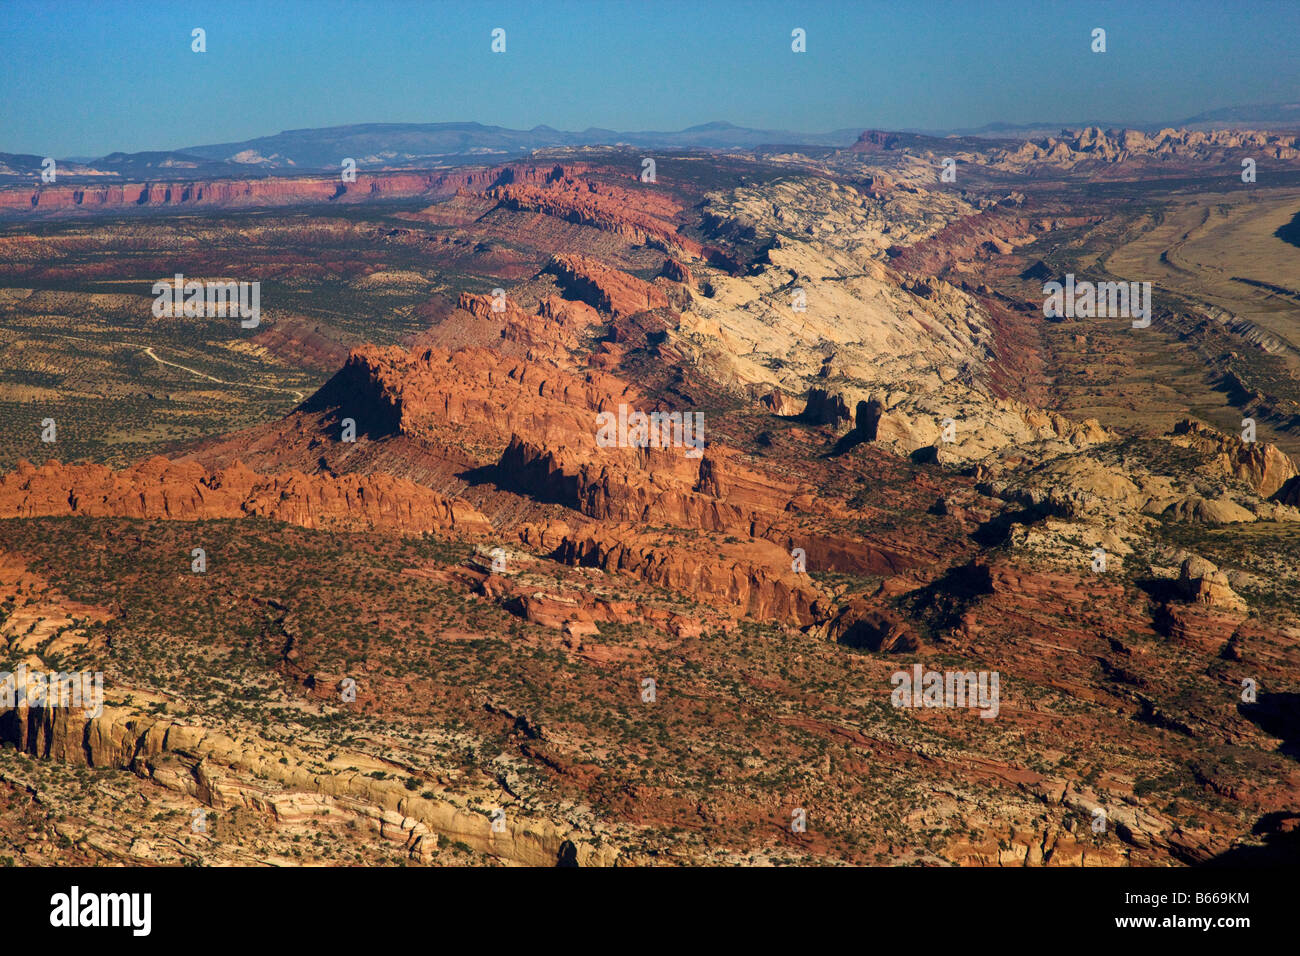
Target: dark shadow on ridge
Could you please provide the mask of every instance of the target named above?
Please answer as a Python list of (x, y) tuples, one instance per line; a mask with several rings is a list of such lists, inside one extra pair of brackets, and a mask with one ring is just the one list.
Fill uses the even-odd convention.
[(1300, 761), (1300, 693), (1289, 692), (1275, 693), (1261, 693), (1254, 703), (1237, 703), (1238, 712), (1268, 734), (1283, 740), (1278, 751)]
[(1252, 828), (1252, 833), (1265, 841), (1260, 845), (1235, 847), (1213, 857), (1198, 865), (1205, 868), (1250, 867), (1292, 865), (1300, 863), (1300, 813), (1293, 811), (1279, 811), (1263, 815)]

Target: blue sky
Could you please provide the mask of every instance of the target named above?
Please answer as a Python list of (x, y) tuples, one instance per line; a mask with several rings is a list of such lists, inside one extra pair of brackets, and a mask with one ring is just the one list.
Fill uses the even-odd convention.
[[(819, 131), (840, 128), (955, 128), (992, 122), (1170, 121), (1222, 106), (1300, 100), (1300, 2), (1125, 0), (1117, 3), (896, 0), (889, 2), (565, 2), (353, 2), (278, 0), (172, 3), (60, 0), (0, 2), (0, 151), (85, 156), (247, 139), (288, 129), (370, 122), (474, 121), (523, 129), (542, 124), (564, 129), (672, 130), (718, 119), (761, 128)], [(1108, 53), (1095, 55), (1088, 48), (1093, 27), (1107, 29)], [(490, 53), (492, 28), (507, 29), (507, 53)], [(190, 30), (206, 29), (208, 53), (191, 53)], [(807, 54), (790, 52), (792, 28), (807, 30)]]

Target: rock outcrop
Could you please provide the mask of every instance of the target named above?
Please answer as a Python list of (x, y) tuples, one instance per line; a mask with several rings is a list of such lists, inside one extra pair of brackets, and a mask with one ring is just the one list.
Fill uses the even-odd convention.
[(1018, 168), (1030, 164), (1048, 163), (1068, 167), (1084, 162), (1115, 163), (1175, 159), (1203, 162), (1223, 161), (1229, 151), (1251, 150), (1253, 155), (1282, 160), (1298, 159), (1297, 135), (1245, 130), (1221, 130), (1195, 131), (1167, 128), (1151, 134), (1131, 129), (1103, 130), (1098, 127), (1088, 127), (1078, 130), (1063, 130), (1060, 135), (1026, 142), (1020, 147), (995, 154), (995, 163), (1001, 167)]
[(819, 594), (792, 572), (781, 573), (773, 568), (778, 553), (783, 559), (784, 553), (772, 547), (769, 564), (755, 564), (681, 548), (666, 548), (636, 542), (637, 535), (628, 528), (621, 533), (605, 531), (565, 538), (556, 550), (554, 557), (563, 562), (632, 574), (649, 583), (678, 591), (691, 591), (709, 603), (729, 605), (736, 615), (784, 622), (798, 626), (810, 625), (818, 615)]
[(600, 310), (618, 317), (658, 308), (666, 308), (670, 305), (667, 296), (653, 285), (621, 271), (607, 266), (597, 260), (581, 255), (559, 254), (553, 257), (546, 270), (555, 274), (566, 293)]
[(670, 195), (647, 188), (632, 189), (590, 179), (578, 179), (565, 176), (553, 178), (543, 184), (513, 183), (495, 187), (486, 194), (511, 209), (539, 212), (620, 235), (637, 244), (650, 244), (668, 251), (699, 257), (703, 250), (701, 244), (678, 234), (674, 223), (683, 208)]
[(1213, 607), (1239, 611), (1245, 609), (1246, 604), (1233, 590), (1226, 575), (1213, 564), (1205, 559), (1197, 556), (1190, 556), (1181, 564), (1178, 581), (1184, 595), (1188, 600)]
[(0, 739), (30, 754), (77, 766), (125, 770), (219, 810), (241, 807), (267, 812), (283, 823), (297, 813), (328, 813), (332, 808), (360, 819), (418, 859), (429, 859), (440, 840), (460, 841), (473, 850), (511, 865), (555, 866), (566, 856), (571, 864), (591, 866), (616, 865), (620, 853), (561, 821), (513, 813), (498, 825), (464, 798), (414, 794), (397, 779), (375, 779), (373, 756), (359, 752), (334, 752), (323, 766), (321, 753), (297, 746), (274, 745), (251, 735), (233, 735), (176, 720), (145, 716), (126, 706), (105, 706), (101, 715), (85, 719), (76, 708), (19, 706), (0, 710)]
[(121, 472), (97, 465), (65, 465), (52, 461), (39, 468), (22, 461), (16, 471), (0, 477), (0, 517), (84, 516), (145, 518), (188, 521), (259, 516), (305, 527), (329, 530), (383, 530), (406, 534), (437, 532), (474, 537), (491, 531), (487, 520), (466, 502), (447, 498), (405, 479), (382, 475), (311, 476), (297, 471), (268, 476), (256, 474), (239, 463), (211, 473), (195, 462), (173, 462), (157, 456)]
[(0, 188), (0, 215), (93, 212), (137, 212), (160, 209), (271, 207), (307, 203), (347, 204), (377, 200), (450, 197), (460, 191), (483, 192), (507, 184), (519, 187), (532, 183), (545, 183), (550, 177), (567, 175), (563, 167), (522, 164), (473, 168), (439, 172), (359, 172), (356, 183), (344, 183), (336, 176), (271, 177), (245, 180), (67, 185)]
[(1227, 435), (1201, 422), (1186, 418), (1176, 424), (1171, 433), (1174, 444), (1193, 448), (1215, 458), (1205, 470), (1233, 477), (1246, 483), (1260, 496), (1265, 498), (1273, 496), (1300, 473), (1294, 461), (1273, 444), (1262, 442), (1246, 442), (1236, 437)]

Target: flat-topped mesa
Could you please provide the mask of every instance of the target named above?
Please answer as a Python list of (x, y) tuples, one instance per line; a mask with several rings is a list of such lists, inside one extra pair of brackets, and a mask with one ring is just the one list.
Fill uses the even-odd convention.
[(318, 396), (330, 389), (320, 404), (315, 396), (307, 405), (321, 408), (338, 400), (343, 411), (351, 411), (357, 402), (376, 401), (381, 408), (395, 413), (399, 432), (409, 437), (454, 441), (461, 444), (472, 441), (495, 447), (494, 458), (515, 433), (572, 442), (582, 440), (594, 447), (596, 412), (619, 402), (635, 403), (638, 395), (623, 381), (601, 372), (568, 373), (547, 364), (503, 357), (499, 351), (474, 347), (450, 351), (432, 347), (408, 352), (396, 347), (365, 347), (353, 351), (348, 363), (357, 379), (372, 386), (357, 399), (325, 385)]
[(240, 463), (211, 472), (195, 461), (175, 462), (157, 456), (120, 472), (101, 465), (65, 465), (52, 461), (39, 468), (23, 461), (16, 471), (0, 477), (0, 518), (20, 518), (75, 515), (187, 521), (258, 516), (315, 529), (343, 531), (385, 531), (408, 535), (430, 532), (476, 537), (491, 532), (490, 523), (467, 502), (443, 496), (414, 482), (384, 474), (328, 476), (291, 471), (273, 475), (256, 474)]
[(596, 308), (618, 317), (658, 308), (668, 308), (670, 303), (665, 293), (655, 286), (594, 259), (580, 255), (556, 254), (543, 271), (554, 274), (567, 293)]
[(579, 174), (587, 167), (521, 164), (430, 172), (359, 170), (355, 183), (342, 183), (337, 175), (124, 183), (97, 183), (26, 186), (0, 189), (0, 213), (32, 213), (116, 209), (135, 211), (163, 208), (234, 208), (290, 205), (304, 203), (353, 203), (381, 199), (449, 197), (461, 192), (479, 195), (502, 184), (544, 184), (552, 178)]
[(890, 150), (894, 149), (902, 140), (898, 134), (879, 130), (865, 130), (850, 148), (851, 152), (861, 152), (872, 153)]

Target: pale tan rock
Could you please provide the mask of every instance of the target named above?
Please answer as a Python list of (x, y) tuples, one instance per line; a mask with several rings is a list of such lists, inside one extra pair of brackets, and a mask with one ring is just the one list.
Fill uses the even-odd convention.
[(1209, 561), (1198, 556), (1191, 556), (1184, 561), (1180, 570), (1179, 583), (1185, 595), (1194, 602), (1214, 607), (1240, 611), (1246, 609), (1246, 602), (1232, 590), (1226, 575)]

